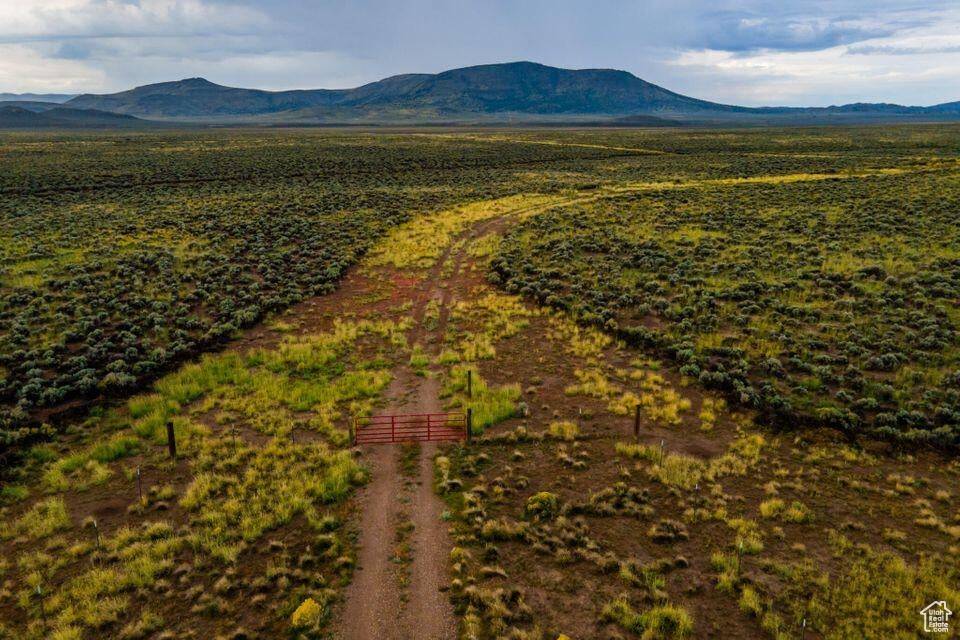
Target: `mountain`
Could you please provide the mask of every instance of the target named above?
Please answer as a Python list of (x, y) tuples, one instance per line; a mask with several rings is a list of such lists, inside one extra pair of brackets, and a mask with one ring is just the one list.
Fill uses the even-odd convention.
[(927, 108), (928, 112), (935, 113), (956, 114), (960, 114), (960, 101), (956, 101), (954, 102), (944, 103), (932, 106)]
[(56, 106), (50, 109), (40, 110), (25, 108), (14, 103), (8, 104), (0, 104), (0, 129), (43, 129), (106, 128), (133, 128), (157, 126), (153, 123), (130, 116), (95, 110), (78, 109)]
[(627, 115), (643, 113), (648, 115), (738, 109), (683, 96), (647, 82), (627, 72), (603, 69), (566, 70), (528, 62), (486, 65), (451, 70), (434, 75), (415, 76), (402, 84), (393, 78), (348, 92), (336, 102), (336, 106), (394, 108), (430, 112), (440, 116), (467, 113), (494, 114), (580, 115), (584, 114)]
[(926, 107), (860, 103), (820, 108), (786, 107), (750, 108), (716, 103), (682, 95), (643, 80), (627, 72), (608, 69), (567, 70), (530, 62), (516, 62), (468, 67), (435, 74), (410, 74), (395, 76), (352, 89), (275, 91), (225, 87), (200, 78), (148, 85), (118, 93), (103, 95), (84, 94), (65, 103), (71, 108), (92, 109), (149, 119), (198, 122), (276, 124), (344, 123), (595, 123), (600, 121), (627, 126), (654, 126), (664, 120), (669, 124), (698, 123), (788, 124), (960, 119), (960, 102)]
[(71, 107), (97, 109), (147, 118), (170, 119), (225, 119), (272, 115), (274, 120), (425, 120), (500, 119), (511, 115), (522, 119), (563, 118), (586, 116), (665, 115), (710, 112), (737, 112), (743, 109), (686, 97), (640, 79), (624, 71), (600, 69), (566, 70), (528, 62), (518, 62), (455, 69), (437, 74), (410, 74), (391, 77), (353, 89), (329, 90), (267, 91), (224, 87), (200, 78), (149, 85), (114, 94), (78, 96), (67, 103)]
[(39, 102), (61, 104), (77, 96), (71, 94), (38, 94), (28, 93), (22, 94), (4, 93), (0, 93), (0, 102), (19, 102), (23, 101), (30, 102)]
[(245, 115), (270, 113), (328, 103), (331, 90), (312, 90), (273, 92), (220, 86), (201, 78), (192, 78), (184, 80), (149, 85), (118, 93), (106, 95), (82, 95), (68, 101), (67, 105), (74, 108), (92, 109), (145, 117), (166, 118)]

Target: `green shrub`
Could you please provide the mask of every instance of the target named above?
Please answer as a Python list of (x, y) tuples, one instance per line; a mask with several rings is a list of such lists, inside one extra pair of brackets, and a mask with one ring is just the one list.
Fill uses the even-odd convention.
[(17, 520), (11, 523), (0, 525), (0, 538), (7, 539), (19, 536), (26, 536), (32, 538), (42, 538), (69, 527), (71, 523), (63, 498), (58, 496), (46, 499), (37, 503)]
[(655, 606), (639, 614), (635, 612), (624, 594), (605, 606), (601, 615), (603, 620), (613, 622), (632, 632), (640, 635), (643, 640), (671, 640), (685, 638), (692, 634), (694, 626), (692, 618), (684, 608), (670, 604)]
[(25, 499), (29, 496), (29, 491), (26, 486), (20, 485), (8, 484), (0, 488), (0, 504), (9, 504), (19, 502)]
[(525, 513), (532, 518), (545, 520), (553, 518), (559, 512), (559, 499), (557, 495), (549, 492), (540, 492), (533, 495), (526, 501), (525, 508)]
[(573, 441), (579, 433), (579, 429), (576, 423), (569, 421), (553, 421), (548, 428), (548, 432), (555, 437), (567, 441)]

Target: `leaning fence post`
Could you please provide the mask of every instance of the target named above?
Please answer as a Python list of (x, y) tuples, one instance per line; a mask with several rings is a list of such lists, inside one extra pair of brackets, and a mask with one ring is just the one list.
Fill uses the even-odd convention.
[(737, 557), (737, 569), (736, 574), (738, 579), (740, 578), (741, 572), (742, 557), (744, 548), (744, 544), (742, 539), (738, 542)]
[(466, 439), (469, 444), (472, 440), (472, 417), (473, 413), (472, 408), (467, 408), (466, 417)]
[(639, 441), (640, 419), (641, 408), (639, 402), (635, 408), (635, 413), (634, 420), (633, 429), (635, 440)]
[(101, 539), (100, 532), (97, 521), (94, 519), (92, 522), (92, 527), (94, 531), (94, 535), (96, 547), (98, 551), (101, 549)]
[(167, 433), (169, 454), (172, 460), (176, 460), (177, 455), (176, 442), (174, 428), (172, 421), (168, 421), (166, 425), (167, 429)]
[(47, 622), (46, 613), (44, 605), (43, 591), (41, 585), (37, 583), (36, 590), (36, 594), (38, 598), (41, 617), (44, 629), (48, 628)]

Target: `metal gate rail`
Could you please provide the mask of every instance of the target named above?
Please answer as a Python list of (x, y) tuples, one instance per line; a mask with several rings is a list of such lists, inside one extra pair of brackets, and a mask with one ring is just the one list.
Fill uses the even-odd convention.
[(406, 442), (435, 441), (456, 441), (468, 438), (469, 410), (467, 414), (454, 413), (402, 414), (355, 417), (352, 426), (352, 439), (355, 444), (382, 444)]

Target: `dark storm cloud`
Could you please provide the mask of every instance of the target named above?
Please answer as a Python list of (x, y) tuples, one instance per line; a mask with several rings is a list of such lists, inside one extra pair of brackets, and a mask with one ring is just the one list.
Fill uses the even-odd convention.
[(95, 44), (85, 40), (69, 40), (59, 44), (54, 55), (57, 58), (67, 60), (83, 60), (88, 59), (96, 48)]
[[(959, 33), (956, 2), (899, 0), (633, 0), (484, 0), (19, 0), (0, 3), (0, 90), (119, 90), (133, 85), (199, 75), (226, 84), (271, 88), (352, 86), (402, 72), (435, 72), (454, 67), (503, 61), (530, 60), (571, 68), (608, 67), (625, 69), (654, 82), (702, 97), (735, 102), (779, 102), (805, 87), (804, 103), (840, 99), (830, 93), (862, 89), (849, 79), (887, 77), (883, 99), (894, 100), (899, 92), (915, 98), (916, 88), (896, 85), (897, 73), (887, 60), (934, 53), (950, 55), (960, 43), (951, 41), (949, 33)], [(924, 29), (947, 32), (933, 44), (920, 38)], [(842, 56), (857, 60), (856, 67), (844, 62)], [(937, 59), (937, 70), (949, 66)]]
[(831, 20), (812, 17), (799, 19), (788, 17), (773, 19), (728, 12), (714, 15), (711, 19), (716, 28), (708, 30), (697, 44), (705, 48), (736, 52), (754, 51), (760, 49), (783, 51), (812, 51), (891, 35), (897, 32), (899, 26), (890, 24), (874, 25), (862, 25), (853, 20)]

